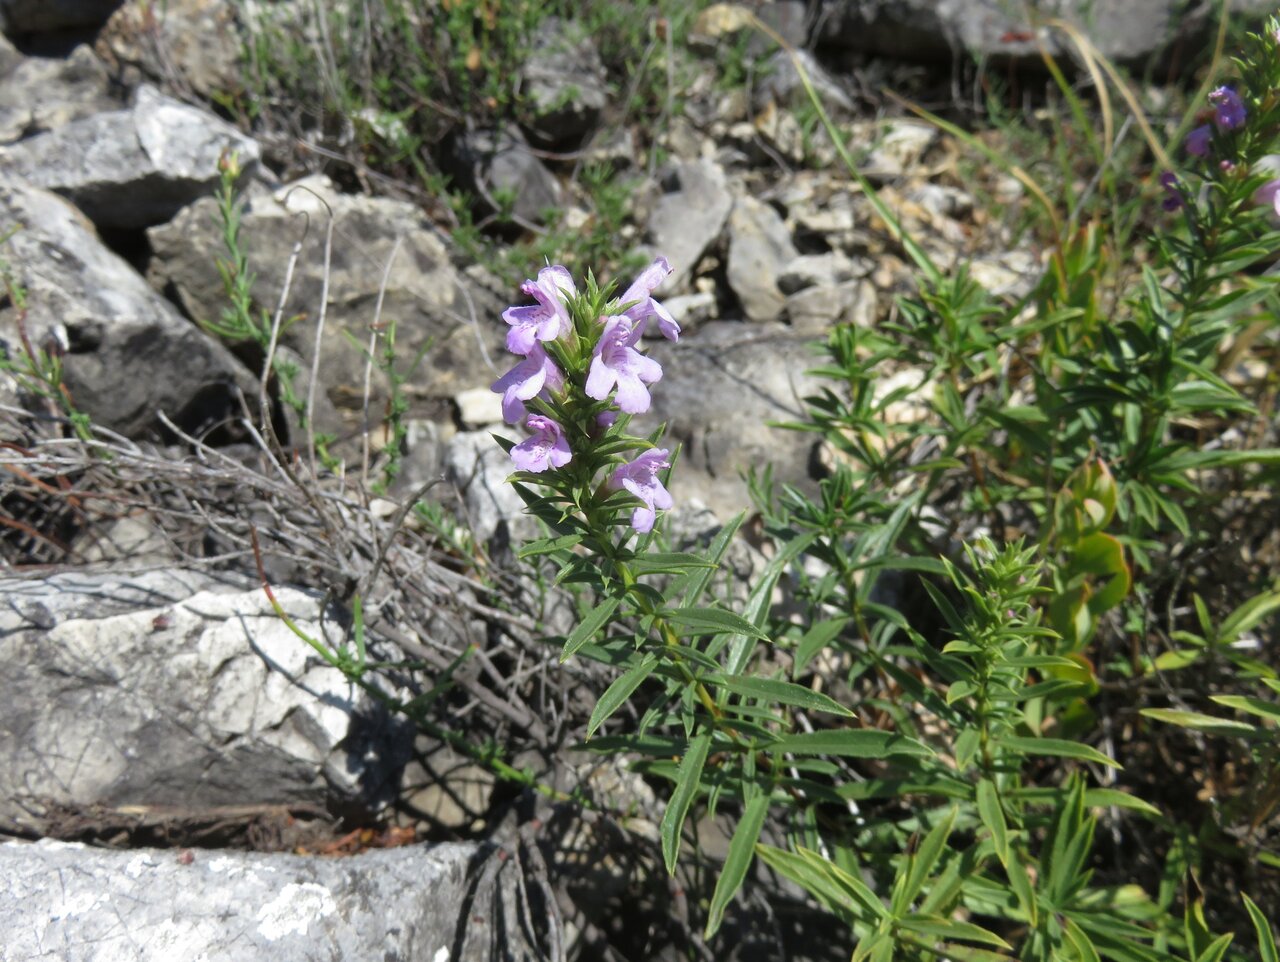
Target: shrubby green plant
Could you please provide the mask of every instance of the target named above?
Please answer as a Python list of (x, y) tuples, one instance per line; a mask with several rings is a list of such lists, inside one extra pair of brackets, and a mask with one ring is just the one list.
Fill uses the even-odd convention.
[[(545, 533), (517, 551), (535, 579), (570, 591), (579, 615), (569, 632), (549, 637), (563, 658), (591, 659), (614, 670), (587, 722), (588, 749), (621, 756), (668, 790), (658, 831), (667, 870), (689, 857), (693, 821), (718, 814), (733, 824), (727, 855), (698, 906), (707, 939), (720, 929), (736, 895), (768, 872), (791, 881), (848, 928), (853, 959), (1211, 960), (1241, 957), (1232, 942), (1252, 939), (1263, 962), (1278, 958), (1267, 915), (1243, 889), (1275, 902), (1277, 854), (1267, 828), (1280, 804), (1275, 667), (1263, 646), (1279, 596), (1268, 572), (1246, 584), (1197, 586), (1185, 558), (1219, 534), (1240, 487), (1272, 484), (1280, 451), (1252, 444), (1266, 387), (1238, 386), (1223, 371), (1239, 346), (1275, 334), (1276, 276), (1263, 272), (1279, 243), (1280, 185), (1266, 159), (1280, 141), (1280, 41), (1275, 24), (1248, 39), (1231, 81), (1212, 88), (1174, 153), (1187, 161), (1175, 169), (1158, 140), (1148, 146), (1160, 163), (1142, 188), (1111, 170), (1114, 131), (1078, 133), (1102, 167), (1100, 201), (1072, 193), (1061, 206), (1020, 167), (944, 119), (937, 124), (1017, 175), (1029, 192), (1046, 249), (1044, 277), (1015, 301), (991, 296), (964, 267), (943, 272), (863, 179), (862, 190), (918, 270), (917, 290), (899, 300), (893, 325), (835, 328), (818, 372), (828, 382), (792, 429), (812, 433), (832, 453), (830, 473), (811, 491), (775, 486), (767, 466), (750, 479), (769, 558), (738, 605), (717, 573), (745, 517), (730, 520), (703, 551), (672, 551), (662, 536), (676, 451), (628, 430), (663, 376), (639, 338), (649, 324), (673, 340), (680, 328), (651, 293), (670, 268), (659, 257), (622, 294), (556, 264), (522, 285), (533, 304), (505, 312), (515, 367), (495, 382), (507, 421), (526, 430), (522, 440), (499, 439), (516, 468), (511, 482)], [(1197, 823), (1169, 801), (1170, 786), (1121, 768), (1137, 756), (1113, 730), (1157, 738), (1150, 719), (1229, 741), (1246, 771), (1245, 788)], [(1158, 876), (1125, 873), (1103, 850), (1099, 828), (1171, 840)], [(308, 638), (324, 658), (363, 685), (369, 673), (357, 605), (352, 645), (335, 650)], [(1249, 867), (1233, 891), (1200, 891), (1207, 855)], [(429, 506), (418, 510), (460, 557), (475, 558), (478, 547)], [(1067, 110), (1086, 126), (1092, 114), (1051, 61)], [(856, 180), (861, 176), (815, 95), (812, 110)], [(523, 784), (533, 784), (490, 747), (468, 752)], [(496, 5), (454, 5), (483, 36)], [(918, 384), (884, 392), (883, 375), (894, 368), (915, 370)], [(392, 704), (466, 751), (417, 704)], [(1218, 936), (1232, 903), (1251, 924)], [(1127, 194), (1125, 220), (1118, 228), (1106, 204)]]
[[(662, 551), (652, 510), (670, 503), (653, 469), (668, 467), (659, 439), (625, 436), (625, 417), (602, 427), (608, 404), (594, 365), (616, 348), (632, 379), (622, 411), (660, 374), (634, 356), (634, 326), (623, 319), (636, 288), (612, 303), (590, 278), (582, 295), (559, 267), (525, 286), (539, 306), (507, 312), (523, 362), (496, 386), (534, 435), (513, 445), (517, 490), (549, 531), (520, 554), (550, 564), (556, 581), (586, 586), (578, 625), (560, 640), (563, 656), (592, 657), (619, 671), (592, 713), (589, 748), (639, 757), (641, 770), (672, 783), (660, 830), (668, 869), (675, 867), (688, 818), (697, 809), (735, 812), (736, 827), (704, 916), (710, 937), (757, 859), (800, 886), (851, 928), (855, 959), (1207, 959), (1229, 958), (1232, 936), (1211, 934), (1202, 900), (1189, 890), (1181, 928), (1173, 921), (1180, 862), (1154, 896), (1134, 880), (1093, 880), (1099, 809), (1163, 820), (1151, 802), (1113, 785), (1114, 755), (1100, 750), (1096, 697), (1104, 682), (1144, 680), (1117, 658), (1137, 589), (1160, 585), (1203, 519), (1227, 498), (1229, 472), (1272, 472), (1277, 450), (1203, 445), (1187, 425), (1229, 427), (1257, 415), (1255, 403), (1217, 370), (1232, 338), (1273, 315), (1275, 280), (1252, 272), (1280, 242), (1268, 219), (1276, 190), (1263, 161), (1280, 134), (1280, 45), (1274, 25), (1250, 38), (1233, 83), (1216, 87), (1186, 147), (1194, 163), (1160, 177), (1169, 216), (1152, 239), (1153, 258), (1132, 275), (1115, 269), (1104, 223), (1049, 218), (1058, 230), (1042, 282), (1016, 303), (995, 300), (962, 268), (948, 276), (905, 234), (865, 181), (863, 188), (920, 269), (919, 292), (900, 301), (897, 324), (880, 332), (841, 326), (828, 340), (827, 387), (795, 428), (820, 434), (836, 456), (816, 495), (773, 487), (767, 471), (752, 479), (774, 556), (741, 610), (712, 594), (713, 574), (742, 519), (729, 523), (703, 556)], [(1256, 780), (1250, 817), (1270, 818), (1280, 782), (1272, 730), (1197, 714), (1151, 711), (1160, 719), (1249, 737)], [(1268, 588), (1214, 630), (1205, 614), (1198, 638), (1180, 629), (1188, 664), (1261, 622), (1277, 604)], [(877, 394), (886, 365), (919, 370), (923, 387)], [(1233, 692), (1215, 702), (1275, 722), (1275, 702)], [(1261, 959), (1276, 958), (1265, 914), (1242, 893)], [(608, 719), (631, 698), (647, 706), (635, 731), (613, 730)], [(773, 592), (785, 583), (793, 602), (786, 620), (773, 614)], [(889, 415), (908, 393), (920, 414), (907, 420)], [(907, 590), (923, 591), (934, 614), (902, 603)], [(638, 452), (651, 463), (629, 479), (624, 456)]]

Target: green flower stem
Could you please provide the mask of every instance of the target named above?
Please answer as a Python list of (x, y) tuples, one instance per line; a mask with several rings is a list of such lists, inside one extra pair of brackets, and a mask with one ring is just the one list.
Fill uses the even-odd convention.
[[(681, 651), (683, 644), (678, 634), (667, 620), (651, 608), (646, 598), (639, 596), (636, 603), (644, 615), (652, 617), (661, 637), (662, 644), (671, 662), (680, 673), (686, 684), (693, 686), (699, 701), (711, 716), (717, 728), (725, 730), (735, 742), (740, 743), (740, 737), (732, 730), (723, 726), (723, 711), (715, 702), (705, 684), (694, 675)], [(635, 576), (625, 562), (615, 557), (612, 561), (625, 590), (629, 593), (636, 582)]]

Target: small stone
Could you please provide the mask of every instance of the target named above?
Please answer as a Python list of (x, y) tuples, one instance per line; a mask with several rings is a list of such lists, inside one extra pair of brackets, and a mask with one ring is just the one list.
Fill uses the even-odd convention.
[(822, 254), (801, 255), (788, 263), (778, 278), (778, 285), (784, 294), (791, 294), (816, 286), (831, 287), (859, 276), (858, 267), (849, 257), (839, 252), (833, 251)]
[(474, 388), (459, 392), (454, 397), (460, 423), (464, 428), (473, 429), (493, 424), (498, 424), (503, 421), (502, 406), (502, 396), (487, 388)]
[(1011, 251), (992, 257), (974, 259), (969, 265), (970, 276), (993, 296), (1019, 298), (1025, 296), (1035, 284), (1039, 274), (1039, 263), (1032, 255), (1024, 251)]
[(793, 55), (798, 61), (827, 112), (847, 114), (854, 110), (853, 100), (836, 78), (825, 69), (808, 50), (798, 49), (792, 52), (778, 51), (769, 59), (763, 72), (764, 78), (759, 85), (757, 103), (763, 103), (771, 100), (786, 107), (808, 106), (808, 94), (800, 78)]
[(592, 38), (580, 24), (551, 15), (540, 23), (531, 41), (529, 55), (520, 71), (521, 94), (533, 115), (527, 129), (532, 141), (542, 146), (555, 147), (580, 141), (596, 124), (607, 102), (604, 67)]
[(712, 318), (716, 312), (716, 296), (710, 291), (698, 291), (691, 294), (674, 296), (664, 299), (662, 303), (681, 326), (687, 331)]
[(850, 305), (853, 292), (851, 284), (811, 286), (792, 294), (786, 299), (786, 310), (792, 329), (803, 333), (816, 335), (825, 334), (834, 323), (843, 315)]
[(870, 179), (883, 182), (895, 179), (904, 175), (913, 167), (919, 164), (927, 150), (934, 144), (938, 136), (936, 128), (922, 122), (898, 119), (881, 125), (863, 124), (855, 125), (855, 131), (875, 144), (862, 165), (862, 173)]
[(726, 185), (723, 170), (709, 160), (680, 162), (668, 171), (662, 182), (667, 191), (656, 201), (648, 222), (648, 235), (654, 250), (666, 256), (674, 271), (657, 289), (659, 294), (679, 290), (690, 275), (705, 251), (720, 236), (734, 203)]
[(741, 303), (747, 319), (753, 321), (774, 320), (781, 314), (784, 297), (778, 286), (778, 278), (787, 264), (798, 255), (781, 217), (772, 207), (752, 197), (744, 196), (737, 199), (729, 221), (729, 248), (727, 273), (730, 286)]

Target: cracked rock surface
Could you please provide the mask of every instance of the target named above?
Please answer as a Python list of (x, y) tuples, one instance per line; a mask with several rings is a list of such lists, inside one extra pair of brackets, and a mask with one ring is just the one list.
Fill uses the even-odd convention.
[(181, 960), (304, 962), (338, 959), (426, 960), (531, 959), (515, 907), (515, 863), (494, 858), (488, 849), (472, 844), (402, 847), (337, 859), (231, 852), (159, 850), (102, 851), (81, 844), (46, 841), (0, 845), (0, 931), (6, 933), (0, 959), (39, 962), (166, 962)]
[[(67, 572), (41, 580), (0, 580), (0, 656), (8, 666), (0, 706), (0, 821), (6, 831), (46, 835), (49, 819), (66, 810), (175, 808), (192, 812), (224, 805), (307, 805), (335, 811), (372, 811), (389, 798), (389, 779), (405, 762), (412, 737), (403, 727), (389, 724), (372, 700), (322, 661), (276, 616), (261, 589), (221, 585), (205, 575), (169, 571), (123, 576)], [(322, 635), (317, 597), (293, 589), (279, 589), (276, 598), (299, 626), (314, 637)]]

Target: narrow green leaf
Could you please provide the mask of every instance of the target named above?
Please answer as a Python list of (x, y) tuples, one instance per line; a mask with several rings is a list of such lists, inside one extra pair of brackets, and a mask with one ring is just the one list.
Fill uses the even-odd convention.
[(920, 742), (895, 733), (872, 729), (838, 729), (797, 733), (784, 736), (768, 747), (772, 750), (784, 751), (800, 755), (829, 755), (866, 758), (883, 758), (893, 755), (910, 755), (928, 757), (933, 755), (932, 749)]
[(622, 600), (619, 595), (605, 599), (590, 612), (575, 628), (566, 641), (560, 657), (562, 663), (571, 657), (597, 633), (610, 619)]
[(666, 616), (669, 621), (698, 633), (731, 633), (745, 635), (762, 640), (768, 640), (769, 636), (754, 625), (735, 613), (720, 609), (710, 608), (681, 608), (671, 612)]
[(1220, 630), (1220, 641), (1229, 642), (1236, 640), (1238, 636), (1256, 627), (1280, 606), (1280, 591), (1262, 593), (1250, 599), (1232, 611), (1222, 624)]
[(897, 925), (912, 932), (944, 939), (962, 939), (1012, 950), (1012, 946), (995, 934), (973, 923), (936, 916), (916, 914), (899, 921)]
[(914, 853), (907, 857), (905, 883), (895, 894), (893, 910), (895, 915), (902, 917), (914, 902), (945, 851), (947, 841), (957, 817), (958, 809), (953, 807), (941, 822), (926, 834)]
[(1010, 962), (1010, 957), (1006, 954), (994, 952), (985, 949), (964, 945), (945, 943), (937, 947), (937, 955), (943, 959), (953, 959), (959, 962)]
[(1161, 653), (1154, 661), (1155, 667), (1160, 670), (1169, 671), (1178, 670), (1192, 665), (1202, 657), (1203, 651), (1195, 649), (1176, 649)]
[(1032, 929), (1038, 924), (1038, 904), (1027, 867), (1020, 857), (1015, 854), (1006, 865), (1006, 871), (1012, 889)]
[(548, 554), (574, 547), (582, 541), (582, 535), (574, 533), (555, 538), (548, 538), (540, 539), (526, 543), (516, 552), (516, 556), (521, 559), (525, 559), (543, 554)]
[(1280, 721), (1280, 704), (1249, 696), (1229, 695), (1220, 695), (1218, 696), (1211, 696), (1211, 700), (1219, 704), (1274, 721)]
[[(785, 544), (769, 562), (765, 569), (757, 578), (746, 604), (742, 609), (742, 616), (751, 624), (763, 623), (772, 607), (774, 590), (778, 581), (794, 562), (817, 537), (816, 532), (794, 538)], [(725, 662), (725, 670), (732, 675), (744, 675), (753, 653), (755, 641), (762, 640), (757, 629), (753, 628), (751, 632), (720, 636), (710, 641), (707, 646), (708, 652), (716, 656), (725, 645), (729, 646), (729, 655)]]
[(1066, 938), (1076, 951), (1080, 962), (1102, 962), (1095, 946), (1086, 933), (1069, 917), (1063, 917)]
[(1269, 923), (1264, 914), (1248, 895), (1242, 893), (1242, 899), (1250, 917), (1257, 935), (1260, 962), (1280, 962), (1280, 956), (1277, 952), (1277, 945)]
[(1140, 714), (1153, 719), (1186, 728), (1217, 734), (1254, 734), (1257, 730), (1252, 724), (1217, 717), (1197, 712), (1174, 709), (1141, 709)]
[(641, 683), (652, 673), (658, 662), (657, 655), (647, 654), (640, 662), (613, 681), (599, 699), (590, 717), (586, 737), (588, 741), (601, 724), (623, 705)]
[(1155, 806), (1145, 800), (1120, 790), (1103, 788), (1090, 788), (1085, 791), (1085, 804), (1091, 808), (1114, 807), (1136, 811), (1157, 818), (1162, 817), (1162, 812)]
[(850, 962), (881, 962), (882, 959), (891, 960), (895, 942), (888, 933), (879, 933), (871, 937), (865, 938), (856, 945)]
[(1001, 864), (1007, 866), (1009, 861), (1009, 840), (1007, 823), (997, 789), (993, 782), (986, 778), (981, 778), (977, 784), (976, 791), (976, 801), (980, 818), (991, 833), (992, 841)]
[(812, 658), (832, 641), (849, 621), (848, 616), (839, 618), (819, 621), (812, 625), (798, 641), (794, 655), (793, 678), (800, 676)]
[(798, 885), (820, 902), (833, 913), (849, 921), (863, 914), (857, 911), (856, 903), (847, 892), (834, 882), (827, 873), (800, 855), (763, 844), (756, 844), (756, 855), (774, 871)]
[(1026, 755), (1063, 757), (1105, 765), (1116, 768), (1123, 768), (1118, 762), (1089, 746), (1067, 740), (1048, 738), (1035, 738), (1005, 735), (1000, 737), (998, 745)]
[(650, 756), (661, 758), (669, 758), (679, 754), (688, 747), (684, 739), (669, 736), (644, 733), (601, 736), (588, 743), (582, 743), (580, 747), (593, 752), (615, 754), (626, 753)]
[(1036, 655), (1028, 655), (1003, 659), (1001, 663), (1018, 668), (1065, 668), (1070, 669), (1079, 667), (1078, 663), (1071, 659), (1058, 656)]
[(649, 574), (678, 573), (691, 569), (716, 568), (715, 564), (698, 555), (688, 553), (664, 552), (652, 552), (635, 557), (627, 563), (635, 575)]
[(799, 707), (851, 717), (854, 713), (828, 696), (803, 686), (783, 681), (745, 676), (731, 676), (717, 674), (705, 678), (709, 682), (742, 696), (764, 699), (773, 703)]
[(1215, 938), (1197, 957), (1195, 962), (1219, 962), (1225, 955), (1228, 948), (1234, 937), (1234, 933), (1228, 933)]
[(729, 845), (727, 856), (716, 885), (709, 908), (704, 938), (710, 939), (720, 927), (725, 909), (740, 888), (752, 860), (768, 809), (770, 800), (768, 794), (759, 794), (747, 803)]
[(673, 874), (678, 856), (683, 826), (689, 809), (697, 794), (711, 741), (710, 733), (704, 733), (693, 738), (690, 742), (680, 766), (675, 787), (663, 815), (660, 826), (660, 834), (664, 858), (668, 872)]

